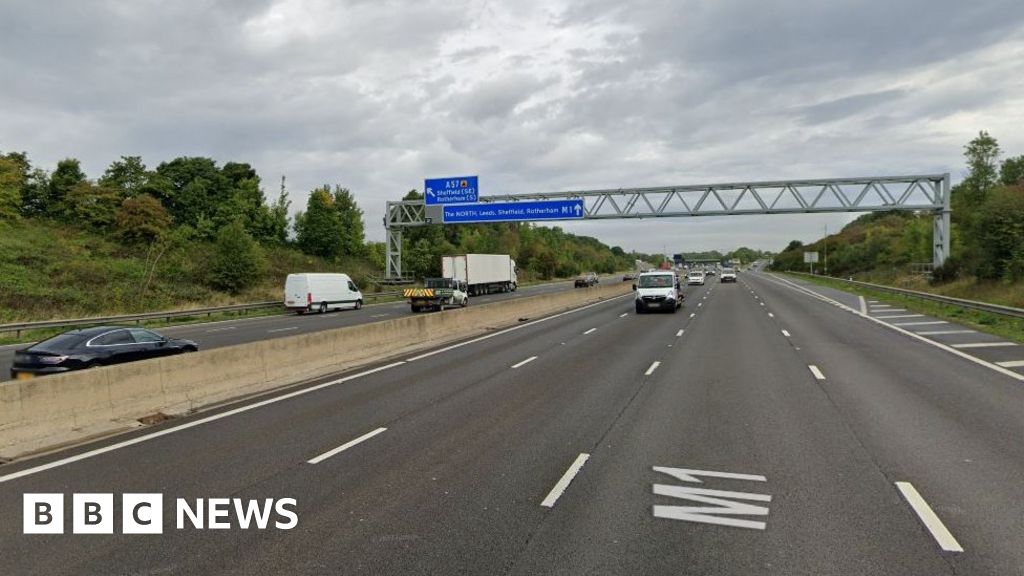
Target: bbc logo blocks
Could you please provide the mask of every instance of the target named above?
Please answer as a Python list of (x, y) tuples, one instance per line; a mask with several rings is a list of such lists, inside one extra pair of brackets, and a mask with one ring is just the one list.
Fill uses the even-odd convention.
[[(91, 493), (74, 493), (71, 500), (71, 532), (75, 534), (114, 534), (116, 513), (113, 494)], [(63, 534), (65, 528), (64, 495), (55, 493), (25, 493), (23, 499), (23, 534)], [(161, 534), (163, 530), (163, 494), (123, 494), (121, 501), (121, 532), (125, 534)]]

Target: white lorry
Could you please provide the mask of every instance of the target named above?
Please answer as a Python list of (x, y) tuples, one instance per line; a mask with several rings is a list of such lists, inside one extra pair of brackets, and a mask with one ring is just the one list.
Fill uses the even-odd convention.
[(477, 295), (495, 292), (508, 292), (517, 290), (517, 277), (515, 261), (507, 254), (465, 254), (465, 255), (442, 256), (442, 277), (459, 280), (467, 286), (470, 295)]
[(347, 307), (357, 309), (361, 308), (363, 301), (363, 296), (355, 284), (347, 274), (321, 273), (299, 273), (287, 275), (284, 293), (284, 304), (286, 309), (302, 314), (316, 310), (321, 313)]

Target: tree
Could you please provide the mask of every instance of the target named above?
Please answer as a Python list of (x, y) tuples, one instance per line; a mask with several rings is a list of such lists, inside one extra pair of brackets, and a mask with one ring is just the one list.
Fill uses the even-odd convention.
[(142, 193), (149, 181), (151, 173), (147, 171), (146, 167), (139, 156), (122, 156), (120, 160), (112, 162), (98, 182), (100, 185), (118, 190), (123, 198), (134, 197)]
[(1002, 163), (1000, 170), (1000, 180), (1003, 185), (1008, 186), (1012, 186), (1024, 183), (1024, 154), (1016, 157), (1007, 159)]
[(979, 277), (991, 279), (1004, 278), (1008, 280), (1018, 280), (1024, 260), (1024, 186), (1005, 187), (994, 190), (979, 209), (977, 222), (978, 242), (981, 258), (976, 272)]
[(67, 217), (71, 216), (68, 203), (68, 197), (72, 189), (86, 181), (86, 176), (81, 169), (79, 160), (72, 158), (67, 158), (58, 162), (57, 166), (49, 180), (49, 196), (46, 203), (46, 214), (57, 217)]
[(22, 202), (22, 191), (26, 182), (26, 165), (10, 155), (4, 156), (0, 154), (0, 220), (12, 220), (20, 217)]
[(37, 168), (30, 171), (22, 191), (22, 200), (21, 211), (24, 216), (29, 217), (37, 217), (46, 215), (49, 202), (50, 186), (49, 174), (44, 170)]
[(997, 184), (997, 161), (1000, 154), (1000, 149), (997, 141), (985, 131), (981, 131), (978, 136), (967, 144), (964, 149), (969, 172), (963, 183), (964, 202), (967, 208), (973, 208), (979, 206), (984, 200), (987, 194)]
[(341, 224), (334, 211), (334, 197), (324, 188), (318, 188), (310, 193), (307, 203), (307, 210), (296, 215), (294, 224), (299, 248), (305, 253), (328, 258), (335, 258), (341, 253), (342, 239)]
[(68, 214), (76, 222), (82, 223), (101, 230), (111, 227), (115, 221), (115, 216), (121, 204), (121, 191), (110, 186), (92, 184), (86, 180), (78, 184), (69, 191), (65, 200)]
[(336, 186), (332, 194), (330, 187), (326, 185), (312, 191), (307, 202), (306, 212), (296, 215), (295, 226), (298, 245), (303, 252), (328, 258), (360, 255), (364, 253), (364, 233), (362, 214), (349, 190)]
[(172, 220), (170, 215), (159, 200), (147, 194), (142, 194), (135, 197), (125, 199), (114, 216), (117, 233), (125, 240), (131, 242), (151, 242), (164, 236), (170, 228)]
[(264, 265), (263, 255), (258, 243), (248, 234), (241, 220), (236, 221), (220, 229), (217, 235), (208, 278), (209, 282), (213, 287), (236, 294), (253, 285), (262, 272)]
[(785, 252), (794, 251), (800, 249), (805, 245), (801, 241), (797, 240), (792, 240), (787, 246), (784, 250)]
[(163, 178), (153, 192), (167, 208), (177, 224), (193, 226), (201, 236), (212, 236), (219, 227), (215, 221), (212, 225), (200, 226), (200, 220), (213, 220), (218, 208), (230, 201), (232, 189), (230, 181), (217, 166), (215, 161), (209, 158), (195, 157), (179, 157), (169, 162), (161, 163), (155, 171)]

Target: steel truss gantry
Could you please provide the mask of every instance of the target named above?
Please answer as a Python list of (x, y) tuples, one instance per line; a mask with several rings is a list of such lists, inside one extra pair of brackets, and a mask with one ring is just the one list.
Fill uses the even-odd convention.
[[(812, 213), (903, 211), (929, 212), (933, 214), (933, 265), (940, 266), (950, 254), (950, 175), (946, 174), (747, 182), (676, 186), (495, 195), (480, 198), (480, 203), (540, 200), (584, 199), (585, 219), (610, 219)], [(424, 205), (423, 200), (387, 202), (385, 221), (387, 236), (387, 277), (401, 277), (401, 230), (405, 227), (441, 224), (440, 207)]]

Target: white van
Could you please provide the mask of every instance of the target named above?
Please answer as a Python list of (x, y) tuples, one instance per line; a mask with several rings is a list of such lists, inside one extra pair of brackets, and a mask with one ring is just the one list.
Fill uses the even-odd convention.
[(637, 279), (637, 283), (633, 285), (635, 291), (635, 309), (637, 314), (655, 310), (673, 313), (682, 306), (684, 296), (681, 290), (678, 278), (672, 270), (641, 273)]
[(284, 293), (284, 305), (287, 310), (293, 310), (300, 314), (316, 310), (322, 313), (347, 307), (357, 309), (361, 308), (363, 301), (363, 296), (349, 276), (345, 274), (321, 273), (301, 273), (287, 275)]

